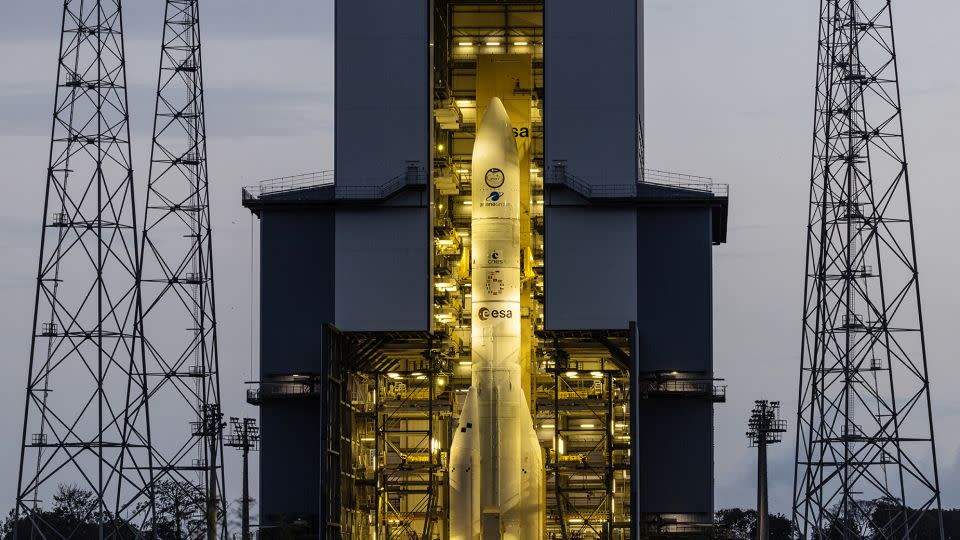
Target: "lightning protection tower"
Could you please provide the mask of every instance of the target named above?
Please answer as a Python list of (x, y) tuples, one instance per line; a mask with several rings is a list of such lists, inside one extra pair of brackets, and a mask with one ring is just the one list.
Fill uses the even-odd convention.
[(213, 267), (198, 4), (198, 0), (166, 0), (143, 236), (141, 287), (143, 298), (141, 325), (151, 404), (165, 413), (153, 423), (158, 467), (155, 482), (171, 482), (200, 491), (196, 500), (205, 502), (205, 507), (194, 510), (198, 517), (189, 537), (204, 533), (211, 540), (225, 535), (224, 483), (222, 454), (219, 372), (214, 295)]
[(804, 307), (793, 511), (795, 523), (805, 537), (860, 538), (869, 531), (875, 538), (917, 538), (921, 525), (942, 538), (940, 501), (912, 217), (890, 0), (821, 0), (821, 7)]
[[(121, 0), (65, 0), (63, 8), (56, 91), (44, 205), (15, 512), (15, 536), (22, 538), (69, 538), (92, 534), (104, 538), (140, 536), (153, 528), (152, 460), (144, 370), (134, 327), (140, 299), (136, 279), (139, 251), (131, 160)], [(49, 510), (57, 486), (72, 485), (94, 495), (82, 518), (86, 529), (50, 522), (43, 510)]]

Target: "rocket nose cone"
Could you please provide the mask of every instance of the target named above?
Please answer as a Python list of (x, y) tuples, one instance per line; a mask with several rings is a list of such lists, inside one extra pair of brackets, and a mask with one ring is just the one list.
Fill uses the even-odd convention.
[(501, 100), (494, 96), (488, 104), (478, 128), (474, 150), (476, 155), (478, 149), (484, 147), (490, 150), (497, 149), (502, 152), (501, 156), (507, 159), (511, 159), (517, 154), (515, 138), (509, 116)]
[(481, 125), (483, 125), (489, 122), (497, 125), (500, 130), (505, 123), (507, 127), (510, 127), (510, 122), (508, 114), (501, 99), (497, 97), (493, 97), (488, 104)]
[(461, 413), (461, 423), (465, 424), (469, 422), (474, 428), (476, 425), (478, 413), (477, 392), (475, 387), (471, 386), (468, 390)]

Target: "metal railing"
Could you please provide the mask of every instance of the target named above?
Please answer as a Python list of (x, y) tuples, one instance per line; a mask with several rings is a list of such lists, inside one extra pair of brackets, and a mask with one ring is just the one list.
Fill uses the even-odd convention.
[(331, 170), (313, 172), (264, 180), (253, 186), (247, 186), (242, 189), (243, 201), (260, 199), (266, 196), (275, 195), (295, 196), (299, 193), (310, 191), (324, 187), (333, 186), (335, 199), (344, 200), (380, 200), (385, 199), (398, 192), (406, 186), (427, 185), (427, 175), (419, 165), (411, 164), (403, 174), (394, 177), (379, 185), (337, 185), (335, 181), (335, 172)]
[(300, 382), (285, 381), (283, 382), (259, 382), (256, 387), (247, 389), (247, 402), (254, 405), (259, 405), (263, 400), (272, 399), (282, 399), (311, 397), (319, 395), (319, 390), (313, 382), (308, 381)]
[[(696, 197), (728, 197), (730, 188), (727, 184), (715, 182), (712, 178), (653, 169), (643, 169), (637, 183), (621, 184), (592, 184), (568, 173), (565, 161), (556, 161), (546, 174), (545, 179), (547, 183), (560, 184), (567, 187), (586, 198), (635, 198), (641, 195), (645, 197), (679, 198)], [(656, 190), (643, 190), (643, 186), (672, 188), (658, 193)]]
[(334, 187), (336, 200), (380, 200), (385, 199), (398, 192), (406, 186), (427, 185), (427, 176), (422, 168), (409, 168), (406, 173), (395, 177), (380, 185), (356, 186), (337, 185)]
[(295, 192), (305, 190), (310, 190), (326, 186), (334, 185), (335, 174), (333, 170), (325, 170), (263, 180), (256, 185), (243, 187), (243, 196), (244, 200), (259, 198), (266, 195)]
[(718, 385), (712, 380), (694, 380), (672, 379), (670, 380), (649, 380), (640, 382), (640, 392), (642, 396), (685, 397), (696, 397), (709, 398), (715, 401), (725, 401), (726, 395), (726, 385)]
[[(563, 184), (586, 198), (604, 198), (611, 199), (661, 196), (665, 198), (708, 196), (717, 197), (729, 197), (729, 184), (715, 182), (712, 178), (655, 169), (643, 169), (641, 176), (635, 184), (592, 184), (569, 173), (564, 162), (556, 162), (545, 174), (546, 183)], [(405, 173), (392, 178), (381, 185), (336, 185), (334, 170), (327, 170), (267, 179), (253, 186), (243, 187), (243, 200), (252, 200), (271, 195), (291, 195), (333, 185), (336, 199), (347, 200), (375, 200), (384, 199), (411, 185), (427, 185), (428, 177), (424, 170), (417, 165), (411, 164)], [(644, 186), (673, 188), (658, 194), (655, 190), (641, 191)]]
[(715, 182), (712, 178), (648, 168), (644, 168), (641, 174), (640, 183), (671, 187), (688, 190), (708, 192), (717, 197), (728, 197), (729, 193), (729, 185), (725, 183), (721, 183)]

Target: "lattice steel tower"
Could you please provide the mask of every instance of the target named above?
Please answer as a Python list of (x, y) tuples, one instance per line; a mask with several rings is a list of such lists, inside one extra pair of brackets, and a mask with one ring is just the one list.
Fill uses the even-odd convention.
[(795, 522), (806, 537), (861, 538), (869, 528), (877, 538), (916, 538), (923, 526), (927, 538), (943, 533), (916, 258), (890, 0), (821, 0), (821, 7), (807, 258), (793, 512)]
[(158, 483), (174, 482), (198, 491), (197, 501), (205, 501), (205, 508), (198, 508), (189, 536), (196, 537), (204, 528), (208, 539), (225, 536), (222, 426), (213, 271), (198, 0), (166, 0), (164, 26), (144, 224), (141, 290), (143, 297), (142, 324), (151, 406), (165, 413), (154, 421), (154, 445), (159, 464)]
[[(56, 92), (45, 193), (42, 230), (15, 513), (26, 520), (13, 533), (20, 538), (64, 538), (93, 533), (102, 538), (129, 537), (152, 528), (152, 464), (144, 370), (135, 331), (135, 317), (140, 300), (136, 277), (139, 253), (130, 147), (121, 0), (65, 0), (63, 11)], [(95, 531), (56, 530), (67, 526), (50, 522), (42, 511), (50, 509), (54, 492), (61, 483), (93, 492), (94, 498), (84, 518)]]

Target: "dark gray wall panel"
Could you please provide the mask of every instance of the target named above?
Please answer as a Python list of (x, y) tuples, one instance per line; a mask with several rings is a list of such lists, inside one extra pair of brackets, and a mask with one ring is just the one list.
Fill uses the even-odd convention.
[(635, 320), (637, 311), (636, 278), (637, 272), (636, 211), (631, 208), (548, 207), (545, 218), (545, 323), (547, 329), (601, 329), (626, 328), (629, 322)]
[(287, 401), (264, 403), (260, 409), (262, 432), (262, 440), (260, 450), (260, 512), (264, 523), (276, 523), (279, 514), (286, 515), (288, 522), (300, 514), (317, 517), (320, 507), (321, 419), (320, 400), (308, 401)]
[(639, 446), (640, 511), (646, 513), (713, 513), (713, 416), (712, 405), (709, 401), (641, 399), (638, 405)]
[(337, 210), (336, 225), (336, 308), (335, 325), (342, 331), (418, 330), (428, 330), (430, 313), (430, 262), (429, 208), (377, 207), (373, 208), (341, 208)]
[(334, 321), (334, 212), (328, 208), (307, 211), (285, 210), (263, 211), (261, 217), (261, 285), (260, 289), (261, 369), (263, 375), (301, 373), (319, 373), (320, 345), (319, 335), (323, 325)]
[(406, 160), (419, 160), (424, 167), (429, 165), (430, 147), (431, 81), (429, 69), (430, 4), (429, 0), (367, 0), (336, 2), (335, 131), (335, 164), (337, 185), (362, 186), (381, 185), (390, 179), (404, 173)]
[(587, 4), (580, 0), (550, 0), (545, 3), (544, 75), (545, 79), (545, 157), (548, 164), (558, 160), (568, 160), (568, 172), (592, 184), (627, 184), (637, 181), (638, 123), (642, 98), (640, 61), (642, 37), (640, 25), (642, 18), (637, 0), (597, 0)]
[(668, 370), (712, 372), (712, 270), (711, 215), (709, 209), (675, 209), (639, 209), (637, 219), (638, 243), (638, 314), (636, 319), (639, 333), (639, 356), (642, 371)]

